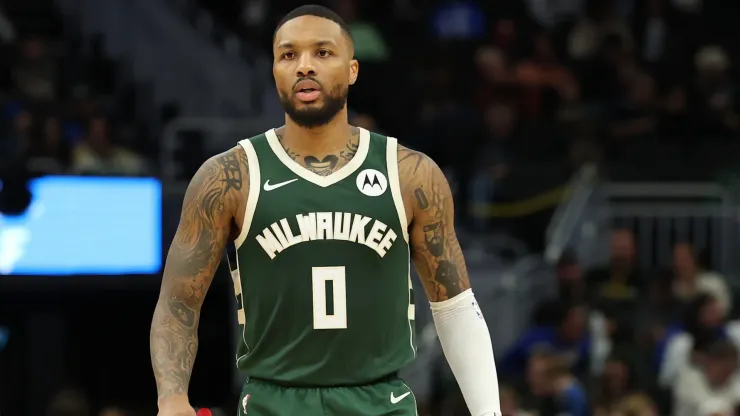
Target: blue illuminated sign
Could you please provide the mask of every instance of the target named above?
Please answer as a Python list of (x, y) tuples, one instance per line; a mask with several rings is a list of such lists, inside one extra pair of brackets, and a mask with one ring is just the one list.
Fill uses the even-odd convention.
[(158, 180), (149, 178), (54, 177), (35, 178), (29, 185), (34, 198), (26, 214), (16, 217), (0, 216), (0, 274), (45, 275), (99, 274), (146, 274), (158, 272), (161, 268), (162, 198), (161, 184)]

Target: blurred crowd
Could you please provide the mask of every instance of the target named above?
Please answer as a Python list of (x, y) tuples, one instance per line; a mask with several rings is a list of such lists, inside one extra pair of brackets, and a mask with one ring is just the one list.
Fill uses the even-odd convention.
[(672, 263), (661, 270), (646, 270), (640, 267), (633, 233), (628, 229), (616, 229), (612, 231), (610, 261), (606, 264), (583, 271), (574, 255), (566, 253), (557, 265), (558, 294), (539, 305), (532, 319), (532, 326), (506, 351), (499, 352), (498, 363), (501, 379), (505, 384), (507, 414), (516, 415), (519, 408), (536, 411), (541, 415), (665, 415), (688, 416), (735, 415), (740, 408), (740, 373), (738, 369), (738, 349), (740, 345), (740, 321), (735, 321), (734, 296), (721, 273), (703, 268), (702, 255), (686, 242), (677, 243), (673, 250)]
[[(342, 0), (325, 2), (347, 20), (358, 43), (356, 54), (361, 63), (361, 79), (351, 92), (351, 106), (358, 112), (371, 115), (375, 125), (426, 152), (456, 176), (462, 202), (518, 198), (535, 182), (545, 182), (587, 161), (601, 161), (612, 177), (697, 180), (711, 178), (725, 165), (733, 165), (737, 151), (738, 119), (737, 70), (729, 60), (739, 52), (734, 29), (740, 6), (734, 1), (668, 0), (609, 0), (493, 1)], [(264, 53), (271, 53), (270, 42), (275, 21), (299, 1), (222, 0), (205, 2), (224, 22), (252, 41), (260, 38)]]
[[(377, 1), (344, 0), (326, 2), (349, 22), (357, 42), (356, 57), (362, 62), (362, 80), (352, 89), (350, 102), (357, 123), (382, 132), (389, 132), (433, 157), (448, 171), (462, 204), (517, 200), (565, 181), (574, 168), (586, 162), (599, 161), (611, 177), (698, 180), (714, 178), (720, 169), (733, 166), (740, 151), (735, 139), (740, 132), (740, 112), (736, 81), (738, 72), (729, 59), (740, 49), (732, 30), (740, 5), (728, 0), (704, 3), (700, 0), (614, 0), (504, 1), (500, 2), (387, 0)], [(25, 18), (14, 20), (11, 11), (24, 8), (6, 1), (0, 34), (3, 38), (0, 96), (3, 111), (0, 127), (4, 139), (3, 158), (23, 154), (43, 171), (81, 173), (142, 174), (152, 172), (150, 161), (156, 156), (158, 129), (140, 124), (133, 113), (130, 87), (120, 81), (125, 64), (106, 58), (101, 39), (81, 39), (53, 13), (32, 13), (37, 21), (30, 26)], [(270, 43), (275, 22), (298, 1), (221, 0), (202, 3), (226, 25), (255, 47), (255, 53), (271, 54)]]
[[(661, 269), (649, 270), (641, 267), (633, 233), (630, 229), (616, 228), (612, 231), (610, 257), (608, 263), (584, 270), (576, 257), (569, 253), (563, 255), (556, 267), (557, 292), (536, 307), (530, 327), (506, 350), (496, 352), (503, 414), (510, 416), (556, 415), (591, 416), (728, 416), (740, 414), (740, 375), (738, 364), (740, 336), (735, 292), (729, 288), (724, 275), (704, 267), (703, 255), (686, 242), (678, 242), (673, 249), (672, 262)], [(439, 415), (464, 414), (464, 402), (450, 373), (441, 362), (438, 384), (428, 414)]]
[(132, 149), (138, 144), (131, 123), (131, 110), (125, 111), (126, 97), (116, 84), (116, 65), (104, 56), (100, 38), (85, 42), (68, 34), (60, 17), (51, 6), (51, 2), (35, 1), (28, 4), (5, 2), (0, 9), (0, 166), (17, 168), (20, 162), (37, 174), (122, 175), (143, 175), (150, 172), (147, 160)]
[[(361, 68), (360, 82), (351, 91), (350, 105), (357, 123), (380, 132), (388, 132), (435, 158), (448, 173), (463, 213), (471, 205), (514, 200), (563, 183), (578, 166), (591, 161), (613, 178), (648, 180), (707, 180), (734, 166), (740, 153), (740, 97), (738, 69), (730, 59), (740, 52), (735, 26), (740, 19), (740, 3), (730, 0), (516, 0), (483, 2), (448, 0), (342, 0), (328, 3), (350, 23)], [(673, 263), (664, 270), (644, 270), (637, 266), (634, 237), (629, 229), (614, 229), (610, 264), (583, 271), (575, 254), (565, 253), (557, 265), (559, 292), (532, 315), (532, 327), (507, 351), (496, 351), (505, 416), (569, 414), (603, 416), (633, 415), (722, 416), (740, 414), (740, 374), (737, 370), (740, 333), (733, 294), (721, 273), (704, 269), (701, 254), (686, 241), (674, 246)], [(55, 11), (50, 0), (0, 3), (0, 172), (13, 172), (21, 163), (37, 174), (156, 175), (158, 125), (142, 121), (133, 108), (136, 89), (126, 77), (126, 63), (107, 58), (102, 39), (80, 37)], [(255, 47), (255, 53), (271, 54), (271, 33), (280, 17), (301, 1), (217, 0), (201, 2), (224, 25)], [(461, 399), (448, 373), (440, 371), (436, 398), (424, 408), (431, 415), (460, 415)], [(81, 391), (66, 389), (51, 403), (49, 415), (92, 415)], [(111, 408), (100, 415), (128, 415)], [(476, 230), (493, 226), (483, 217)]]

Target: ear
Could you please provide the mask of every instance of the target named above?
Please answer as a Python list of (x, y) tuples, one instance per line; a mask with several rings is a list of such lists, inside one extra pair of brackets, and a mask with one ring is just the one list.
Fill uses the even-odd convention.
[(359, 64), (357, 60), (353, 59), (350, 61), (349, 70), (349, 85), (354, 85), (357, 80), (359, 73)]

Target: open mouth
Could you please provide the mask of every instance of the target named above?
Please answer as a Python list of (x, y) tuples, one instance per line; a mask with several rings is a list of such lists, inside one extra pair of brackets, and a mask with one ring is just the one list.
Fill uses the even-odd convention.
[(301, 101), (305, 102), (309, 102), (314, 101), (319, 98), (320, 94), (320, 88), (316, 82), (307, 80), (298, 83), (296, 97)]

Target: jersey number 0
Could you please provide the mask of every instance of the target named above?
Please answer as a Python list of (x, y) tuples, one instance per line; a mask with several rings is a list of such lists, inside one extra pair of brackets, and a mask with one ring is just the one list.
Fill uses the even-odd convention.
[[(334, 267), (312, 267), (312, 288), (313, 322), (314, 329), (347, 329), (346, 292), (346, 278), (344, 265)], [(239, 308), (237, 313), (239, 325), (244, 325), (246, 321), (243, 304), (241, 298), (242, 293), (240, 280), (237, 272), (232, 272), (232, 278)], [(329, 302), (327, 302), (327, 287), (331, 287), (331, 304), (334, 310), (329, 315)]]
[[(334, 267), (312, 267), (313, 319), (314, 329), (347, 329), (346, 290), (346, 275), (344, 266), (338, 266)], [(329, 315), (329, 302), (327, 302), (327, 288), (331, 287), (331, 305), (333, 305), (333, 311)]]

